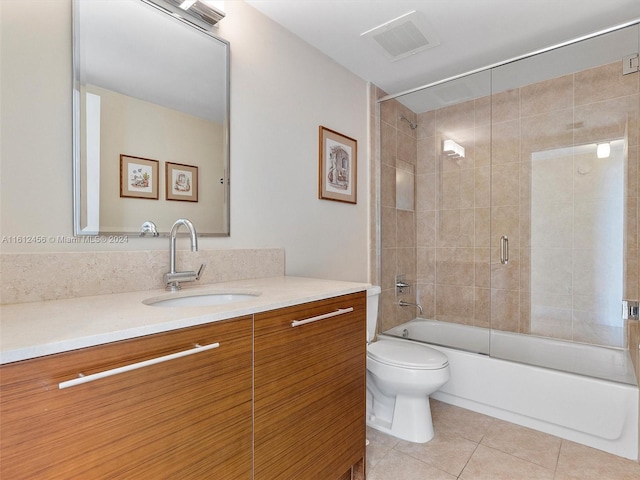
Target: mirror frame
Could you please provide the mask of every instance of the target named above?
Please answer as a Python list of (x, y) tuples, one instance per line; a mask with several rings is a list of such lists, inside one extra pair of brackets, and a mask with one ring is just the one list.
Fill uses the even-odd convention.
[[(81, 67), (79, 43), (80, 39), (79, 33), (80, 29), (79, 4), (82, 0), (73, 0), (72, 6), (72, 136), (73, 176), (72, 180), (73, 198), (73, 224), (74, 236), (117, 236), (135, 237), (142, 236), (140, 229), (133, 231), (102, 231), (99, 226), (97, 231), (83, 231), (81, 214), (83, 198), (82, 191), (82, 185), (83, 177), (81, 151), (81, 120), (83, 116), (81, 110), (80, 77)], [(182, 22), (186, 28), (194, 28), (199, 34), (205, 34), (225, 48), (225, 98), (223, 130), (222, 136), (223, 140), (223, 157), (224, 183), (223, 202), (224, 232), (216, 232), (198, 231), (197, 236), (202, 237), (230, 237), (230, 213), (230, 55), (230, 43), (226, 40), (186, 18), (182, 18), (150, 0), (139, 0), (140, 2), (156, 9), (176, 21)], [(157, 237), (165, 237), (169, 236), (169, 231), (159, 230)]]

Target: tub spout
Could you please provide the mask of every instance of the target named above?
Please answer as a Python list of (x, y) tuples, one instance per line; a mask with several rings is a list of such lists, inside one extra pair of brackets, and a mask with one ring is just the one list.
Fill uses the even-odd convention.
[(398, 304), (398, 305), (402, 307), (407, 306), (414, 306), (418, 308), (420, 316), (424, 315), (423, 314), (423, 309), (421, 305), (417, 303), (413, 303), (407, 302), (403, 300), (400, 300)]

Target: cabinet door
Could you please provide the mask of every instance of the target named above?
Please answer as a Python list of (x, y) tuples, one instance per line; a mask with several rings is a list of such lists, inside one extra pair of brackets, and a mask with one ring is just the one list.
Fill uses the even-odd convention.
[[(235, 319), (5, 365), (0, 368), (1, 382), (0, 392), (1, 446), (0, 478), (6, 479), (86, 479), (109, 478), (250, 479), (252, 456), (252, 318)], [(198, 352), (63, 389), (58, 384), (76, 378), (80, 374), (89, 375), (194, 349)], [(205, 347), (219, 342), (219, 347), (207, 350), (194, 345)]]
[[(365, 444), (366, 321), (365, 317), (366, 301), (365, 293), (358, 293), (255, 315), (254, 373), (254, 480), (299, 479), (331, 480), (339, 478), (364, 456)], [(350, 307), (352, 311), (293, 327), (291, 322), (319, 317)]]

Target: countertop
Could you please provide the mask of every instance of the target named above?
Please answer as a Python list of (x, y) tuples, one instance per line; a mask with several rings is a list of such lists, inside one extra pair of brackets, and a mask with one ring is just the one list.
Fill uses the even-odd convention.
[(166, 290), (139, 291), (121, 294), (112, 294), (0, 306), (0, 364), (8, 363), (151, 334), (208, 323), (366, 290), (370, 284), (284, 276), (227, 282), (196, 286), (184, 286), (180, 293), (260, 293), (254, 298), (222, 305), (201, 307), (162, 307), (146, 305), (143, 300), (168, 295)]

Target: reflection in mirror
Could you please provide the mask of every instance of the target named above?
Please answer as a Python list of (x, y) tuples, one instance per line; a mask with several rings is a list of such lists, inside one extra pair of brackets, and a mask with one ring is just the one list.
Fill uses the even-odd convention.
[(138, 235), (144, 222), (151, 219), (162, 236), (167, 234), (176, 218), (188, 217), (197, 225), (200, 236), (229, 236), (229, 90), (229, 44), (206, 31), (181, 20), (142, 0), (74, 0), (74, 234), (81, 235), (116, 233)]

